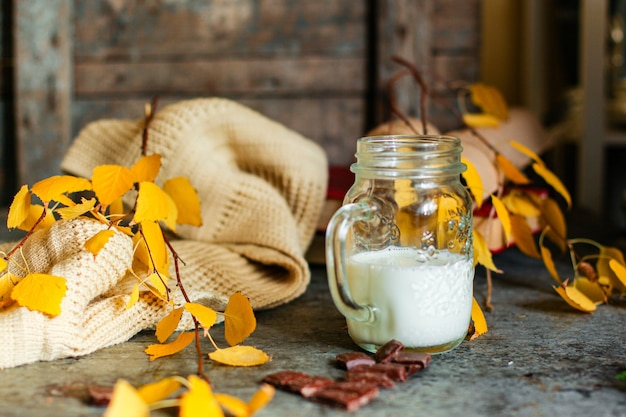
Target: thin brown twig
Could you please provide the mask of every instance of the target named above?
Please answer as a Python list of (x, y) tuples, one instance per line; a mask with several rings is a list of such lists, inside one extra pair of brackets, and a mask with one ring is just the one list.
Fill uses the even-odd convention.
[(44, 219), (47, 213), (46, 207), (44, 206), (42, 213), (31, 228), (27, 233), (10, 252), (6, 254), (4, 258), (5, 260), (9, 260), (13, 254), (23, 246), (29, 238), (34, 232), (37, 227)]

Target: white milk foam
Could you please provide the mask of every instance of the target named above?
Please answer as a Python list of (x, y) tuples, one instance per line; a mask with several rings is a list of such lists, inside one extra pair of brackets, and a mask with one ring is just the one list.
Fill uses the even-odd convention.
[(427, 252), (413, 248), (390, 247), (383, 250), (359, 253), (350, 257), (346, 266), (347, 280), (352, 296), (359, 304), (372, 306), (379, 310), (373, 323), (362, 323), (347, 319), (350, 336), (358, 343), (381, 345), (392, 339), (397, 339), (408, 347), (420, 348), (448, 344), (452, 342), (460, 342), (466, 334), (470, 320), (473, 290), (474, 267), (472, 261), (446, 250), (440, 251), (432, 250)]

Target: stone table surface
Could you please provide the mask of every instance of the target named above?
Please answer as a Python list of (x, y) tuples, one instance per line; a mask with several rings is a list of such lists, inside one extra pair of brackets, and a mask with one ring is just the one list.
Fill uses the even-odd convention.
[[(466, 341), (451, 352), (435, 356), (429, 368), (390, 390), (385, 390), (367, 406), (351, 413), (310, 402), (292, 394), (279, 392), (268, 406), (259, 412), (257, 416), (424, 416), (435, 417), (466, 416), (565, 416), (574, 417), (626, 416), (626, 384), (615, 377), (626, 369), (626, 301), (615, 300), (612, 305), (603, 305), (593, 314), (579, 313), (570, 308), (552, 289), (552, 281), (540, 262), (523, 256), (514, 248), (496, 256), (496, 263), (506, 274), (494, 276), (493, 303), (496, 309), (486, 314), (490, 328), (487, 334), (471, 342)], [(0, 416), (100, 416), (105, 408), (89, 404), (88, 386), (112, 386), (118, 378), (126, 379), (136, 386), (174, 375), (188, 376), (196, 371), (196, 352), (190, 347), (174, 356), (150, 362), (142, 349), (156, 340), (151, 332), (142, 332), (126, 343), (104, 349), (85, 357), (38, 363), (0, 371)], [(257, 313), (258, 328), (246, 342), (272, 355), (272, 361), (262, 366), (249, 368), (232, 368), (207, 362), (204, 368), (217, 392), (223, 392), (247, 399), (257, 388), (264, 375), (280, 370), (289, 369), (331, 377), (340, 377), (342, 372), (333, 365), (335, 354), (358, 350), (347, 334), (344, 320), (334, 307), (330, 298), (324, 266), (312, 265), (312, 282), (304, 295), (290, 304)], [(485, 273), (478, 268), (475, 280), (475, 297), (483, 301), (486, 288)], [(219, 326), (211, 331), (218, 344), (224, 345)], [(169, 411), (157, 411), (152, 416), (177, 415)], [(206, 353), (212, 350), (207, 341), (203, 348)]]

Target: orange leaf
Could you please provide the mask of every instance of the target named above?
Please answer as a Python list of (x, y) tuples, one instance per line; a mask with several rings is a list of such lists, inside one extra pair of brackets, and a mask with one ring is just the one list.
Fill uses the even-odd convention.
[(484, 199), (483, 197), (484, 189), (483, 185), (482, 180), (475, 166), (468, 160), (464, 157), (462, 157), (462, 161), (467, 167), (467, 169), (462, 175), (468, 188), (474, 199), (478, 207), (481, 207), (482, 203)]
[(596, 266), (597, 272), (599, 276), (608, 278), (609, 284), (620, 292), (626, 292), (626, 285), (624, 285), (610, 266), (610, 260), (614, 259), (622, 265), (626, 265), (622, 251), (618, 248), (614, 247), (602, 246)]
[(466, 113), (462, 115), (462, 117), (464, 122), (467, 126), (476, 128), (483, 127), (489, 127), (494, 128), (500, 126), (501, 120), (494, 116), (489, 114), (483, 113)]
[(122, 198), (118, 198), (111, 203), (108, 208), (109, 212), (109, 214), (112, 218), (114, 220), (124, 215), (124, 207), (123, 200)]
[(222, 408), (227, 411), (228, 415), (236, 417), (246, 417), (250, 416), (248, 405), (246, 402), (234, 396), (226, 394), (220, 393), (215, 393), (215, 398)]
[(172, 355), (179, 352), (189, 345), (193, 341), (195, 337), (195, 332), (181, 332), (179, 336), (172, 342), (167, 344), (154, 344), (147, 347), (144, 352), (150, 356), (149, 360), (152, 361), (159, 358), (167, 356)]
[(514, 242), (520, 250), (522, 252), (528, 256), (535, 258), (540, 259), (541, 257), (536, 245), (534, 236), (532, 231), (526, 220), (523, 216), (515, 215), (510, 215), (511, 225), (511, 230)]
[(179, 307), (172, 310), (167, 316), (160, 320), (156, 326), (156, 336), (158, 340), (162, 343), (169, 338), (176, 329), (179, 323), (183, 313), (183, 308)]
[(138, 284), (134, 285), (134, 286), (129, 299), (126, 306), (126, 310), (130, 309), (131, 308), (135, 305), (139, 298), (139, 286)]
[(476, 230), (473, 230), (473, 239), (474, 243), (473, 246), (474, 252), (475, 262), (482, 265), (486, 268), (498, 273), (502, 272), (494, 264), (491, 252), (489, 249), (486, 241), (482, 234)]
[(130, 169), (119, 165), (101, 165), (94, 168), (92, 176), (93, 189), (100, 203), (106, 207), (122, 196), (133, 187), (134, 181), (134, 176)]
[(469, 88), (472, 102), (481, 108), (484, 112), (494, 116), (496, 118), (503, 121), (508, 119), (508, 107), (503, 95), (501, 93), (497, 88), (481, 83), (474, 83)]
[(496, 196), (492, 195), (491, 197), (492, 203), (496, 211), (498, 219), (499, 219), (503, 227), (507, 243), (510, 242), (511, 236), (511, 222), (508, 210), (502, 201)]
[(609, 262), (609, 266), (623, 285), (626, 286), (626, 267), (615, 259), (610, 259)]
[(144, 385), (138, 389), (138, 393), (145, 403), (150, 405), (167, 398), (180, 388), (181, 384), (176, 378), (166, 378), (165, 379), (152, 383)]
[(84, 245), (85, 249), (91, 253), (96, 257), (100, 251), (106, 244), (115, 233), (115, 231), (111, 229), (106, 229), (98, 232), (93, 236), (86, 241)]
[(162, 298), (166, 298), (167, 296), (167, 288), (163, 278), (156, 273), (151, 273), (148, 278), (152, 287), (157, 291), (158, 295), (162, 297)]
[(154, 221), (160, 221), (165, 219), (169, 213), (169, 202), (167, 194), (159, 187), (155, 183), (145, 181), (140, 183), (137, 201), (137, 206), (134, 218), (135, 222), (140, 223), (147, 220)]
[(54, 211), (60, 215), (62, 219), (68, 220), (73, 219), (77, 217), (82, 215), (87, 212), (93, 210), (96, 204), (96, 199), (94, 198), (88, 199), (90, 200), (83, 199), (81, 203), (70, 206), (63, 208), (58, 208)]
[(541, 210), (536, 204), (534, 199), (530, 198), (527, 194), (522, 191), (514, 189), (502, 197), (502, 201), (507, 208), (511, 213), (521, 215), (525, 217), (536, 217), (541, 215)]
[(200, 304), (194, 303), (185, 303), (184, 308), (197, 319), (204, 328), (208, 329), (214, 325), (217, 319), (217, 313), (212, 309), (206, 306)]
[(163, 189), (174, 201), (178, 209), (178, 215), (177, 224), (187, 224), (195, 226), (202, 226), (202, 220), (200, 208), (200, 201), (196, 191), (192, 186), (188, 179), (184, 177), (177, 177), (166, 181), (163, 185)]
[(252, 397), (248, 403), (249, 412), (251, 416), (252, 415), (264, 407), (271, 401), (275, 394), (275, 389), (273, 386), (266, 383), (263, 383), (255, 393)]
[(574, 287), (586, 296), (593, 302), (596, 304), (606, 303), (607, 299), (606, 294), (598, 282), (594, 282), (585, 277), (578, 277), (574, 280), (573, 285)]
[(496, 160), (498, 165), (506, 177), (511, 181), (516, 184), (527, 184), (531, 182), (518, 168), (514, 166), (512, 162), (505, 157), (505, 156), (501, 154), (496, 154)]
[(256, 328), (256, 319), (248, 298), (241, 294), (241, 292), (236, 292), (230, 297), (224, 312), (225, 322), (225, 336), (226, 340), (230, 346), (237, 345), (247, 338)]
[(552, 255), (549, 249), (542, 245), (540, 245), (540, 249), (541, 257), (547, 270), (555, 281), (561, 285), (562, 281), (559, 276), (553, 261)]
[(209, 353), (209, 358), (214, 361), (225, 365), (245, 367), (252, 366), (256, 366), (269, 362), (270, 358), (266, 353), (254, 347), (238, 345), (237, 346), (233, 346), (223, 349), (219, 349), (213, 352)]
[(486, 320), (483, 311), (478, 303), (474, 297), (472, 303), (471, 317), (474, 323), (474, 333), (469, 340), (473, 340), (481, 335), (488, 332), (488, 328)]
[(31, 195), (26, 185), (23, 185), (14, 197), (8, 213), (7, 226), (9, 229), (18, 227), (28, 218), (30, 210), (31, 200)]
[(145, 245), (142, 251), (138, 249), (135, 256), (137, 257), (152, 270), (153, 268), (164, 276), (169, 277), (169, 263), (168, 250), (164, 240), (163, 233), (158, 223), (151, 221), (144, 221), (140, 224), (141, 230), (141, 234)]
[(540, 176), (556, 191), (564, 198), (569, 208), (571, 205), (571, 197), (568, 191), (561, 181), (554, 173), (544, 166), (534, 163), (532, 166), (535, 172)]
[(540, 165), (545, 166), (544, 162), (541, 159), (536, 153), (522, 144), (516, 141), (513, 140), (509, 142), (512, 147), (524, 154), (530, 158), (535, 162)]
[(546, 236), (562, 250), (560, 251), (564, 251), (566, 247), (567, 233), (567, 225), (563, 214), (557, 202), (551, 198), (546, 198), (543, 202), (541, 208), (543, 219), (550, 228)]
[[(18, 226), (18, 229), (28, 231), (33, 228), (36, 222), (41, 216), (44, 210), (43, 206), (39, 204), (31, 204), (29, 208), (29, 214), (22, 224)], [(43, 230), (48, 228), (56, 221), (51, 211), (47, 210), (44, 218), (37, 226), (36, 230)]]
[(88, 179), (65, 175), (61, 176), (53, 176), (40, 181), (34, 184), (31, 189), (31, 192), (39, 197), (42, 202), (47, 203), (57, 198), (61, 195), (81, 191), (92, 190), (92, 184)]
[(17, 302), (20, 306), (27, 307), (29, 310), (38, 311), (50, 316), (57, 316), (61, 311), (61, 303), (66, 293), (67, 288), (65, 278), (41, 273), (30, 273), (16, 284), (11, 293), (11, 298)]
[(569, 305), (578, 310), (589, 313), (596, 310), (596, 304), (576, 288), (571, 286), (556, 286), (552, 288), (554, 288), (557, 292)]
[(142, 156), (130, 169), (134, 176), (134, 182), (138, 182), (136, 183), (147, 181), (153, 183), (161, 167), (161, 155), (157, 154), (153, 154), (148, 156)]
[(210, 386), (206, 381), (194, 375), (190, 375), (188, 379), (189, 383), (189, 390), (182, 395), (180, 401), (180, 410), (179, 417), (224, 417), (223, 412), (214, 396)]
[(102, 417), (147, 417), (151, 414), (147, 403), (142, 398), (134, 387), (124, 380), (118, 380), (115, 384), (111, 400)]
[(171, 230), (175, 232), (176, 228), (177, 221), (179, 214), (179, 209), (173, 199), (166, 193), (163, 194), (167, 197), (168, 205), (168, 212), (167, 216), (163, 219), (163, 223)]

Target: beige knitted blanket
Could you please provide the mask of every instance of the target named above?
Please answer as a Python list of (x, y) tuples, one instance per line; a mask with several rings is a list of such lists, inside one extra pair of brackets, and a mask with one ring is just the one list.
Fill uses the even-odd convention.
[[(293, 300), (304, 292), (311, 277), (304, 255), (312, 239), (325, 197), (327, 182), (327, 159), (321, 147), (297, 133), (236, 102), (216, 97), (179, 102), (164, 108), (155, 114), (149, 129), (148, 154), (160, 153), (162, 164), (157, 183), (176, 177), (187, 177), (197, 191), (201, 204), (203, 226), (178, 226), (172, 245), (182, 261), (180, 274), (191, 299), (222, 311), (231, 293), (240, 291), (249, 298), (254, 309), (270, 308)], [(100, 120), (86, 126), (71, 145), (62, 163), (62, 169), (69, 174), (90, 178), (95, 167), (106, 164), (132, 166), (141, 156), (143, 120)], [(34, 361), (86, 354), (103, 347), (126, 340), (139, 330), (153, 326), (168, 311), (147, 295), (135, 308), (145, 310), (134, 316), (135, 324), (126, 326), (112, 317), (122, 313), (123, 302), (111, 303), (105, 308), (93, 308), (92, 322), (111, 320), (117, 327), (106, 326), (108, 334), (89, 335), (94, 340), (64, 349), (49, 346), (39, 347), (25, 359), (14, 351), (24, 347), (25, 342), (19, 337), (0, 346), (0, 368)], [(58, 230), (34, 236), (31, 246), (48, 251), (66, 243), (58, 240), (76, 239), (72, 230), (97, 227), (89, 224), (78, 224), (67, 230), (55, 225)], [(107, 287), (89, 295), (75, 314), (85, 316), (80, 310), (123, 295), (114, 289), (124, 285), (123, 273), (107, 279)], [(59, 327), (76, 339), (88, 337), (83, 333), (66, 327), (91, 328), (89, 324), (65, 319), (64, 323), (46, 317), (42, 325), (59, 333)], [(5, 334), (33, 321), (30, 315), (40, 313), (28, 311), (13, 316), (9, 324), (0, 312), (0, 331)], [(49, 270), (69, 257), (70, 270), (63, 273), (73, 277), (71, 269), (86, 262), (81, 248), (56, 261), (50, 261), (44, 266)], [(90, 266), (80, 275), (112, 267), (106, 265)], [(68, 298), (71, 282), (90, 282), (68, 278)], [(58, 338), (50, 337), (52, 346)]]

